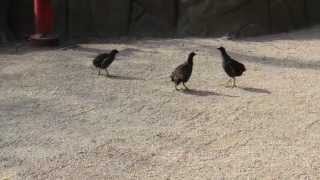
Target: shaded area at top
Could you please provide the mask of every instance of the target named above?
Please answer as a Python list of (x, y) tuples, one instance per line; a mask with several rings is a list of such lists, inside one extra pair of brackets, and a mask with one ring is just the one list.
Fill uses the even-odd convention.
[[(69, 0), (67, 1), (53, 1), (55, 16), (55, 32), (64, 38), (89, 36), (104, 37), (134, 36), (165, 37), (179, 36), (177, 37), (194, 36), (202, 37), (217, 36), (228, 34), (235, 38), (282, 32), (286, 32), (293, 29), (296, 29), (320, 22), (320, 14), (317, 8), (320, 4), (318, 0), (294, 0), (290, 1), (284, 0), (259, 0), (261, 1), (247, 0), (224, 1), (216, 0), (164, 0), (160, 1), (156, 0), (94, 0), (90, 1), (84, 0)], [(33, 26), (34, 22), (32, 1), (24, 0), (4, 0), (0, 9), (0, 40), (4, 41), (16, 38), (22, 38), (31, 34), (34, 32)]]

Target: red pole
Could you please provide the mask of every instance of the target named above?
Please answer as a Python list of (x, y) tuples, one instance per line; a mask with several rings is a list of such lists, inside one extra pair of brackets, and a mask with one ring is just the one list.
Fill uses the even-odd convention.
[(51, 0), (34, 0), (34, 9), (36, 28), (36, 33), (44, 35), (49, 34), (53, 32), (54, 22), (53, 13), (53, 9), (52, 5)]
[(58, 41), (58, 36), (53, 34), (54, 30), (54, 13), (53, 9), (52, 2), (51, 0), (34, 0), (34, 9), (36, 30), (36, 34), (32, 35), (30, 38), (32, 44), (36, 46), (56, 46), (59, 44)]

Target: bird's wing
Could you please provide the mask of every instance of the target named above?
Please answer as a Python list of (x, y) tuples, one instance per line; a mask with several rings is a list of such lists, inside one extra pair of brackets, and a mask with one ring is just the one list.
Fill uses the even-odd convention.
[(244, 72), (246, 69), (244, 65), (244, 64), (241, 63), (233, 59), (232, 58), (233, 61), (231, 62), (235, 65), (233, 66), (236, 66), (239, 71)]
[(225, 70), (226, 71), (228, 75), (232, 76), (232, 75), (236, 74), (236, 71), (234, 67), (231, 63), (228, 63), (227, 65), (226, 63)]
[(94, 66), (102, 68), (103, 65), (105, 61), (106, 58), (107, 60), (110, 55), (106, 53), (101, 53), (103, 54), (99, 54), (93, 61), (93, 64)]
[(103, 63), (111, 64), (115, 58), (115, 56), (107, 55), (109, 56), (105, 57)]
[(186, 68), (186, 64), (182, 64), (180, 65), (173, 71), (172, 76), (171, 74), (172, 79), (176, 80), (180, 79), (180, 80), (184, 78), (184, 72)]
[(94, 59), (95, 62), (101, 62), (110, 55), (106, 53), (101, 54), (97, 55)]

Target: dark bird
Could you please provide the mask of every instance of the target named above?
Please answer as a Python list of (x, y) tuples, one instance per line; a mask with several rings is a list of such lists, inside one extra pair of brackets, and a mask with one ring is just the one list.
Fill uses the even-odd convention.
[(184, 63), (178, 66), (172, 73), (170, 77), (171, 77), (172, 82), (176, 83), (175, 84), (175, 89), (178, 90), (177, 86), (178, 86), (181, 82), (187, 91), (188, 89), (188, 88), (185, 84), (190, 78), (192, 73), (193, 63), (193, 57), (197, 54), (193, 52), (191, 52), (188, 57), (188, 60)]
[(115, 49), (113, 50), (109, 53), (104, 53), (100, 54), (96, 57), (95, 58), (93, 61), (93, 65), (99, 70), (98, 75), (100, 75), (100, 71), (101, 69), (105, 69), (107, 77), (108, 76), (109, 76), (108, 68), (114, 60), (116, 55), (118, 52), (119, 51)]
[[(223, 60), (223, 61), (222, 65), (224, 70), (228, 76), (232, 78), (233, 82), (233, 83), (232, 87), (236, 87), (236, 77), (241, 76), (246, 70), (245, 66), (242, 63), (238, 62), (230, 57), (227, 53), (224, 47), (221, 47), (216, 49), (220, 50)], [(231, 80), (227, 81), (230, 82), (230, 81)]]

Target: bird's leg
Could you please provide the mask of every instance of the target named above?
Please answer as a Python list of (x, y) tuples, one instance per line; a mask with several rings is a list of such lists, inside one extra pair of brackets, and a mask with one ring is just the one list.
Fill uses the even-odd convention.
[(231, 79), (230, 78), (227, 82), (227, 86), (229, 86), (231, 81), (233, 80)]
[(108, 71), (109, 70), (105, 69), (106, 72), (106, 76), (109, 77), (110, 76)]
[(188, 90), (190, 89), (185, 85), (185, 84), (184, 82), (183, 85), (187, 91)]
[(179, 91), (178, 86), (179, 85), (175, 84), (175, 88), (178, 92)]
[(230, 83), (230, 81), (233, 79), (227, 79), (229, 80), (225, 83), (220, 84), (224, 86), (226, 87), (229, 87)]
[(238, 86), (236, 86), (236, 78), (235, 77), (231, 78), (233, 79), (233, 84), (232, 86), (233, 88)]
[(100, 77), (101, 74), (100, 69), (98, 69), (98, 74)]

